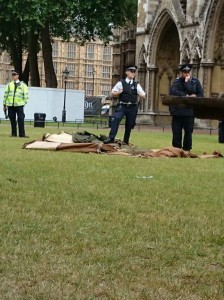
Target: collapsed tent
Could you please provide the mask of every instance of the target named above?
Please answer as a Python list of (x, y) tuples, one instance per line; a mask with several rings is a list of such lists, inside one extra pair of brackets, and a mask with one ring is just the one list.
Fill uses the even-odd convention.
[(185, 151), (181, 149), (172, 147), (168, 147), (161, 149), (143, 149), (139, 147), (132, 145), (126, 145), (121, 141), (117, 139), (114, 143), (108, 144), (104, 144), (103, 141), (106, 137), (102, 135), (98, 136), (88, 132), (75, 132), (71, 134), (62, 131), (56, 134), (50, 134), (48, 133), (43, 136), (41, 140), (33, 141), (23, 144), (23, 149), (32, 150), (43, 150), (60, 151), (64, 151), (86, 153), (96, 153), (101, 154), (120, 155), (147, 158), (159, 157), (182, 158), (213, 158), (224, 157), (220, 152), (216, 151), (211, 154), (198, 155), (191, 152)]

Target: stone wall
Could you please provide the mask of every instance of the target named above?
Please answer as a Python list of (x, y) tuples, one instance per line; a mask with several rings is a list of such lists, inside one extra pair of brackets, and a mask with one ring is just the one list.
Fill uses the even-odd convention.
[[(140, 75), (145, 81), (144, 85), (147, 95), (147, 99), (141, 112), (142, 118), (145, 121), (147, 114), (150, 121), (153, 117), (156, 124), (156, 119), (162, 120), (164, 115), (164, 122), (167, 122), (166, 110), (161, 103), (161, 96), (169, 92), (169, 88), (175, 78), (179, 75), (178, 68), (182, 63), (193, 63), (193, 76), (197, 77), (203, 85), (205, 96), (210, 97), (214, 95), (219, 95), (224, 89), (224, 2), (216, 0), (196, 0), (192, 1), (186, 0), (163, 0), (157, 1), (143, 0), (139, 0), (138, 11), (138, 17), (136, 33), (136, 61), (143, 67), (140, 71)], [(210, 119), (206, 123), (211, 124)]]

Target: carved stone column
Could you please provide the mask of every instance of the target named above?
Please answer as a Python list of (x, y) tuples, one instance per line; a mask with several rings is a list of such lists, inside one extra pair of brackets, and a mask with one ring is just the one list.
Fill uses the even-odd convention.
[(148, 112), (154, 113), (155, 106), (156, 94), (156, 74), (158, 70), (158, 68), (154, 67), (149, 67), (147, 71), (148, 77), (148, 94), (147, 92), (148, 100), (148, 104), (147, 109), (150, 111)]
[[(139, 70), (138, 68), (137, 80), (143, 89), (146, 93), (147, 95), (147, 78), (146, 80), (147, 74), (145, 64), (144, 66), (140, 66)], [(141, 99), (141, 104), (139, 108), (139, 112), (145, 112), (146, 110), (146, 99), (142, 100)]]
[(149, 100), (149, 85), (150, 87), (149, 82), (150, 78), (149, 73), (149, 69), (147, 68), (145, 76), (145, 87), (146, 97), (144, 101), (143, 107), (143, 111), (145, 112), (149, 111), (150, 106), (151, 104)]
[[(214, 65), (214, 63), (210, 61), (204, 61), (200, 63), (201, 69), (198, 75), (198, 79), (199, 79), (203, 87), (204, 93), (204, 97), (211, 97), (211, 85), (212, 69)], [(201, 127), (205, 127), (209, 126), (210, 127), (212, 126), (212, 122), (211, 120), (201, 119), (195, 119), (195, 126)]]
[(201, 62), (202, 71), (200, 75), (199, 73), (199, 81), (202, 77), (202, 81), (204, 89), (204, 96), (206, 97), (210, 97), (211, 95), (211, 83), (212, 69), (214, 65), (214, 63), (209, 61), (205, 61)]

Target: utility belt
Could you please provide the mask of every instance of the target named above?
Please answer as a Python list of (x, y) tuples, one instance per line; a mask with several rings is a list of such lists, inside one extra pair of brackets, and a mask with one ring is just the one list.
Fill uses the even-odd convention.
[(118, 106), (123, 106), (127, 107), (132, 106), (137, 106), (138, 104), (137, 103), (125, 102), (119, 101), (118, 104)]

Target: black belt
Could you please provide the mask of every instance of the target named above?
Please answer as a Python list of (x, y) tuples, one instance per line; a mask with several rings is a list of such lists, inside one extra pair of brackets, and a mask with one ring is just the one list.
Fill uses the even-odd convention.
[(125, 102), (120, 101), (118, 104), (119, 105), (129, 107), (130, 105), (134, 105), (137, 106), (137, 103)]

